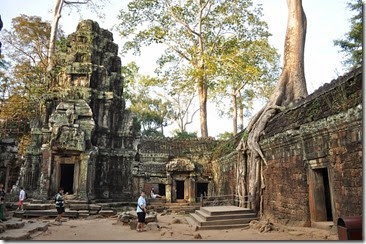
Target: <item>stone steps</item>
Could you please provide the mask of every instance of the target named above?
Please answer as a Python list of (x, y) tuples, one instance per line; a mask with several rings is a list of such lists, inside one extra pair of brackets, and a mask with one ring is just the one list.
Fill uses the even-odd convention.
[(36, 233), (40, 231), (42, 231), (42, 232), (47, 230), (49, 224), (44, 222), (24, 221), (20, 219), (14, 218), (9, 220), (2, 223), (0, 224), (4, 226), (6, 230), (0, 234), (0, 239), (3, 240), (27, 240), (31, 238), (31, 235)]
[(206, 213), (211, 216), (226, 215), (241, 214), (254, 213), (253, 210), (245, 208), (242, 208), (234, 206), (218, 206), (216, 207), (202, 207), (199, 209), (203, 211)]
[[(14, 212), (14, 216), (17, 217), (21, 217), (25, 218), (32, 217), (57, 217), (58, 214), (56, 209), (52, 209), (54, 210), (27, 210)], [(75, 218), (77, 218), (79, 215), (78, 211), (73, 210), (65, 209), (64, 217)]]
[(227, 219), (233, 220), (236, 219), (255, 218), (256, 218), (256, 214), (254, 213), (236, 214), (220, 215), (216, 215), (212, 216), (201, 210), (196, 210), (195, 213), (196, 214), (206, 221), (221, 220), (222, 220), (224, 216)]
[(256, 213), (249, 209), (241, 208), (233, 206), (220, 206), (216, 207), (202, 207), (194, 213), (189, 214), (194, 221), (198, 229), (202, 230), (205, 229), (220, 229), (241, 228), (245, 228), (249, 226), (250, 221), (258, 219), (256, 216)]

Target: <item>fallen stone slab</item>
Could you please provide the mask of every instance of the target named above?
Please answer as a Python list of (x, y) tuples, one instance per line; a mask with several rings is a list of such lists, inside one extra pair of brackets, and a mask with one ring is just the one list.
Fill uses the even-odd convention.
[(89, 207), (89, 209), (93, 211), (97, 211), (101, 210), (101, 206), (96, 204), (90, 204)]
[(26, 204), (28, 205), (24, 205), (24, 209), (27, 210), (44, 210), (51, 209), (55, 208), (55, 205), (53, 204)]
[(70, 210), (89, 210), (89, 204), (70, 204), (69, 206)]
[(99, 213), (100, 215), (104, 216), (108, 217), (106, 216), (111, 216), (116, 214), (116, 211), (114, 210), (100, 210)]
[(6, 230), (14, 229), (18, 229), (24, 227), (25, 223), (25, 222), (18, 218), (14, 218), (12, 219), (11, 219), (7, 221), (3, 222), (3, 225), (5, 225)]
[(49, 223), (37, 222), (33, 223), (29, 223), (25, 224), (25, 225), (22, 229), (22, 230), (27, 231), (28, 231), (28, 233), (32, 234), (38, 231), (40, 231), (42, 232), (47, 230), (49, 225)]
[(26, 240), (30, 239), (31, 234), (26, 231), (19, 229), (15, 229), (13, 230), (9, 230), (1, 234), (0, 235), (0, 239), (3, 240)]
[(91, 215), (97, 215), (99, 211), (95, 210), (90, 210), (89, 213)]
[(147, 224), (146, 227), (148, 231), (160, 231), (160, 225), (159, 227), (158, 223), (154, 222), (151, 222)]
[[(117, 222), (128, 223), (132, 221), (130, 220), (137, 220), (137, 215), (136, 211), (128, 211), (126, 212), (120, 213), (117, 218)], [(147, 214), (145, 218), (145, 223), (156, 222), (157, 222), (157, 213), (155, 212), (151, 212)]]

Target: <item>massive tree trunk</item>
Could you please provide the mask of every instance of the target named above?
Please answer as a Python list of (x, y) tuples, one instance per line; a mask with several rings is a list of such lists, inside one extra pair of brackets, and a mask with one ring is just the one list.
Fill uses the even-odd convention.
[(233, 116), (233, 135), (235, 136), (237, 133), (237, 96), (236, 94), (232, 94)]
[(199, 80), (197, 85), (198, 87), (198, 91), (200, 110), (200, 121), (201, 137), (205, 138), (208, 137), (207, 120), (207, 86), (205, 82), (203, 75), (202, 77), (199, 77)]
[[(306, 31), (306, 17), (302, 7), (302, 0), (287, 0), (288, 10), (288, 20), (284, 51), (284, 66), (280, 77), (276, 87), (269, 101), (251, 120), (247, 128), (247, 137), (244, 143), (244, 151), (248, 159), (248, 173), (249, 175), (248, 190), (252, 197), (252, 208), (256, 210), (260, 210), (261, 193), (265, 187), (263, 172), (263, 168), (268, 165), (259, 145), (259, 140), (269, 120), (277, 113), (279, 108), (283, 106), (290, 106), (292, 102), (303, 98), (307, 96), (307, 92), (304, 71), (304, 50)], [(244, 184), (242, 179), (237, 185)], [(239, 178), (245, 178), (243, 176)]]
[(56, 0), (53, 12), (53, 19), (51, 27), (50, 39), (49, 43), (48, 54), (47, 58), (48, 62), (47, 71), (53, 70), (52, 69), (54, 64), (52, 59), (55, 53), (56, 46), (57, 32), (59, 20), (61, 17), (61, 13), (63, 5), (63, 0)]

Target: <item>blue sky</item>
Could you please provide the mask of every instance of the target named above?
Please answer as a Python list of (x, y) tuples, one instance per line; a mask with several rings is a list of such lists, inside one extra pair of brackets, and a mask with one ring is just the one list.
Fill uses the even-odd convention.
[[(339, 48), (333, 45), (333, 40), (343, 37), (350, 27), (349, 18), (353, 15), (346, 7), (347, 0), (304, 0), (302, 5), (307, 16), (307, 32), (305, 48), (305, 74), (309, 93), (311, 93), (319, 87), (344, 73), (342, 64), (343, 54), (339, 52)], [(102, 11), (106, 16), (105, 20), (100, 20), (95, 14), (89, 11), (82, 11), (82, 17), (75, 11), (64, 10), (60, 23), (66, 34), (72, 33), (76, 28), (78, 22), (83, 19), (93, 19), (99, 22), (100, 26), (113, 32), (115, 41), (121, 46), (123, 42), (113, 28), (118, 22), (117, 16), (120, 9), (125, 8), (128, 2), (127, 0), (110, 0)], [(21, 14), (41, 16), (45, 20), (51, 21), (53, 4), (53, 0), (1, 0), (0, 14), (1, 14), (5, 29), (9, 29), (11, 23), (11, 19)], [(269, 29), (272, 34), (270, 41), (273, 46), (278, 49), (282, 58), (287, 19), (287, 7), (286, 0), (253, 0), (254, 3), (262, 4), (263, 7), (264, 19), (269, 24)], [(156, 67), (155, 62), (163, 50), (159, 47), (155, 48), (148, 47), (142, 49), (142, 54), (139, 58), (131, 55), (122, 58), (123, 65), (134, 60), (141, 67), (141, 71), (146, 74), (152, 74)], [(232, 121), (226, 118), (220, 118), (216, 113), (214, 104), (208, 103), (208, 128), (210, 136), (215, 136), (225, 131), (232, 131)], [(195, 116), (195, 122), (187, 128), (191, 131), (195, 131), (199, 132), (199, 117)], [(256, 104), (253, 113), (260, 108), (263, 104)], [(176, 126), (169, 126), (166, 131), (172, 131)], [(222, 101), (227, 103), (229, 107), (229, 101)], [(248, 123), (248, 117), (244, 122)]]

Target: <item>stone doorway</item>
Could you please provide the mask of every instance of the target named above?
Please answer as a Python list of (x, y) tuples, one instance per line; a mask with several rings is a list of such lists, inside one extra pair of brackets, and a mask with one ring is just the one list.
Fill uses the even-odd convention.
[(60, 187), (63, 187), (65, 193), (73, 194), (74, 190), (74, 178), (75, 164), (60, 164), (61, 175), (60, 178)]
[(80, 166), (81, 162), (80, 159), (80, 155), (72, 155), (54, 155), (55, 170), (54, 173), (55, 180), (52, 187), (53, 191), (52, 192), (53, 194), (57, 193), (59, 187), (63, 187), (65, 193), (68, 192), (71, 196), (71, 194), (78, 195), (80, 192)]
[(310, 182), (309, 186), (310, 190), (310, 204), (311, 220), (316, 222), (321, 221), (333, 221), (333, 208), (332, 203), (333, 201), (331, 191), (331, 186), (328, 172), (328, 168), (318, 168), (316, 169), (310, 169)]
[(182, 199), (184, 199), (184, 181), (178, 181), (177, 179), (176, 184), (176, 198), (177, 200)]
[(165, 193), (166, 189), (166, 185), (164, 184), (158, 184), (158, 191), (159, 195), (164, 196), (166, 195), (166, 191)]
[(197, 183), (196, 186), (196, 196), (198, 199), (201, 195), (202, 194), (203, 196), (207, 196), (208, 194), (208, 183)]

